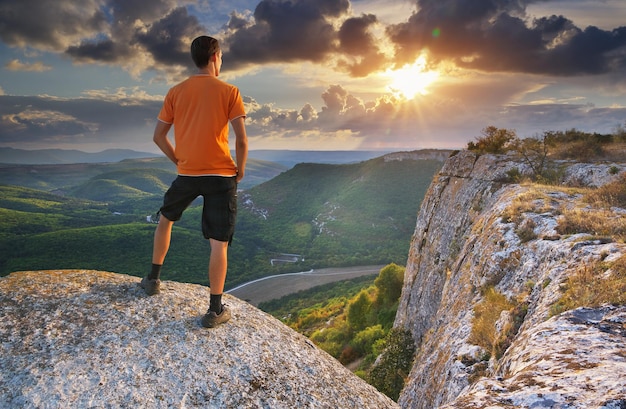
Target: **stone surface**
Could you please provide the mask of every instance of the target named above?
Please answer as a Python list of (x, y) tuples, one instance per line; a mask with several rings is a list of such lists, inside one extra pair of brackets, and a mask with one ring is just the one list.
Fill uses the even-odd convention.
[[(589, 239), (589, 234), (559, 235), (555, 230), (564, 209), (579, 206), (580, 194), (574, 190), (547, 186), (537, 190), (531, 185), (506, 182), (508, 171), (514, 169), (526, 175), (530, 169), (514, 157), (505, 155), (480, 155), (463, 151), (450, 158), (435, 177), (422, 203), (409, 252), (404, 285), (395, 325), (410, 330), (418, 349), (413, 367), (399, 400), (402, 408), (601, 408), (626, 407), (626, 340), (624, 326), (625, 309), (590, 311), (586, 316), (595, 314), (612, 323), (614, 331), (602, 331), (599, 326), (585, 323), (572, 324), (572, 313), (550, 318), (550, 306), (559, 299), (562, 286), (569, 274), (585, 263), (600, 260), (610, 261), (626, 253), (626, 243)], [(475, 307), (484, 299), (482, 290), (493, 286), (500, 293), (527, 305), (527, 312), (520, 328), (502, 357), (483, 358), (490, 353), (469, 341)], [(561, 164), (564, 185), (596, 187), (615, 180), (626, 171), (625, 164)], [(515, 222), (506, 219), (507, 209), (524, 205)], [(520, 237), (519, 226), (530, 226), (533, 237), (524, 240)], [(503, 313), (496, 328), (505, 328), (512, 318)], [(611, 217), (625, 218), (624, 209), (613, 208)]]
[(605, 307), (596, 309), (580, 308), (550, 319), (522, 333), (509, 352), (499, 371), (503, 376), (483, 378), (462, 394), (453, 402), (441, 407), (446, 409), (459, 408), (489, 408), (504, 407), (527, 408), (594, 408), (621, 409), (626, 407), (626, 360), (624, 354), (624, 341), (626, 337), (626, 308)]
[(233, 312), (231, 321), (213, 329), (202, 328), (198, 322), (208, 306), (209, 288), (196, 285), (164, 281), (161, 294), (148, 298), (138, 286), (139, 278), (107, 272), (73, 270), (63, 271), (18, 272), (0, 279), (0, 408), (69, 408), (108, 407), (149, 408), (395, 408), (397, 404), (354, 375), (333, 358), (271, 316), (234, 297), (226, 295), (225, 302)]

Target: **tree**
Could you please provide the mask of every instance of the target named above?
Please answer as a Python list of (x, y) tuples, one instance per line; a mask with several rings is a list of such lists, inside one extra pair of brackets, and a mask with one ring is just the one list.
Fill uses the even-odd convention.
[(516, 151), (520, 154), (524, 161), (531, 169), (535, 178), (543, 177), (546, 170), (548, 153), (549, 147), (553, 145), (555, 137), (555, 133), (546, 131), (541, 138), (528, 138), (521, 140), (516, 138), (512, 143)]
[(394, 263), (391, 263), (380, 270), (378, 277), (375, 279), (374, 283), (378, 290), (377, 302), (382, 305), (389, 305), (395, 303), (400, 298), (402, 290), (404, 277), (404, 268), (399, 266)]
[(468, 150), (480, 153), (489, 153), (498, 154), (505, 153), (511, 146), (511, 142), (517, 139), (516, 131), (503, 128), (498, 128), (494, 126), (488, 126), (482, 130), (482, 136), (476, 138), (476, 142), (469, 142), (467, 148)]
[(365, 328), (368, 322), (368, 315), (370, 311), (372, 303), (367, 292), (363, 289), (356, 298), (355, 301), (348, 305), (347, 320), (350, 327), (355, 331), (359, 331)]
[(356, 334), (351, 343), (354, 349), (360, 356), (364, 356), (372, 353), (373, 346), (375, 342), (385, 337), (386, 333), (382, 326), (379, 324), (364, 329)]
[(386, 347), (369, 373), (369, 383), (391, 398), (397, 401), (406, 379), (411, 369), (416, 349), (415, 344), (410, 331), (400, 328), (393, 328), (386, 337)]

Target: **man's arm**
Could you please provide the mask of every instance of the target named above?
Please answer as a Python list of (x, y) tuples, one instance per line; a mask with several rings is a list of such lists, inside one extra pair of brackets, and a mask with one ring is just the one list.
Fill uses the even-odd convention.
[(167, 157), (176, 165), (178, 161), (175, 155), (174, 148), (167, 136), (168, 133), (172, 125), (158, 120), (154, 131), (153, 140), (154, 142)]
[(245, 116), (241, 116), (232, 120), (231, 123), (236, 136), (236, 144), (235, 144), (237, 168), (237, 182), (239, 183), (244, 176), (248, 153), (248, 144), (246, 131), (245, 126)]

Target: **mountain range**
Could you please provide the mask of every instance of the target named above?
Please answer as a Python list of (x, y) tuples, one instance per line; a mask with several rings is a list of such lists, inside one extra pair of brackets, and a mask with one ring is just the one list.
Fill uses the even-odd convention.
[[(99, 152), (86, 152), (78, 150), (56, 149), (48, 149), (30, 150), (7, 147), (0, 147), (0, 164), (20, 164), (24, 165), (100, 163), (118, 162), (127, 159), (133, 159), (163, 157), (162, 153), (146, 152), (125, 149), (110, 149)], [(250, 158), (277, 163), (287, 167), (291, 167), (298, 163), (306, 162), (336, 164), (353, 163), (374, 158), (390, 152), (388, 151), (362, 151), (358, 150), (350, 151), (272, 150), (252, 150), (248, 153)]]

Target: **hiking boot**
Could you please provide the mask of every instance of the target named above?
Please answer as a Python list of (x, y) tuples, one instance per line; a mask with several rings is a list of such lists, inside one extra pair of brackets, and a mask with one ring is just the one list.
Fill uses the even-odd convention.
[(144, 277), (141, 281), (140, 283), (140, 287), (144, 289), (145, 293), (150, 296), (157, 294), (160, 292), (160, 282), (162, 282), (158, 279), (149, 279), (148, 277)]
[(206, 314), (202, 317), (201, 322), (201, 326), (208, 328), (213, 328), (220, 324), (227, 322), (231, 317), (231, 313), (229, 309), (224, 305), (222, 305), (222, 310), (220, 314), (215, 313), (214, 311), (208, 310)]

